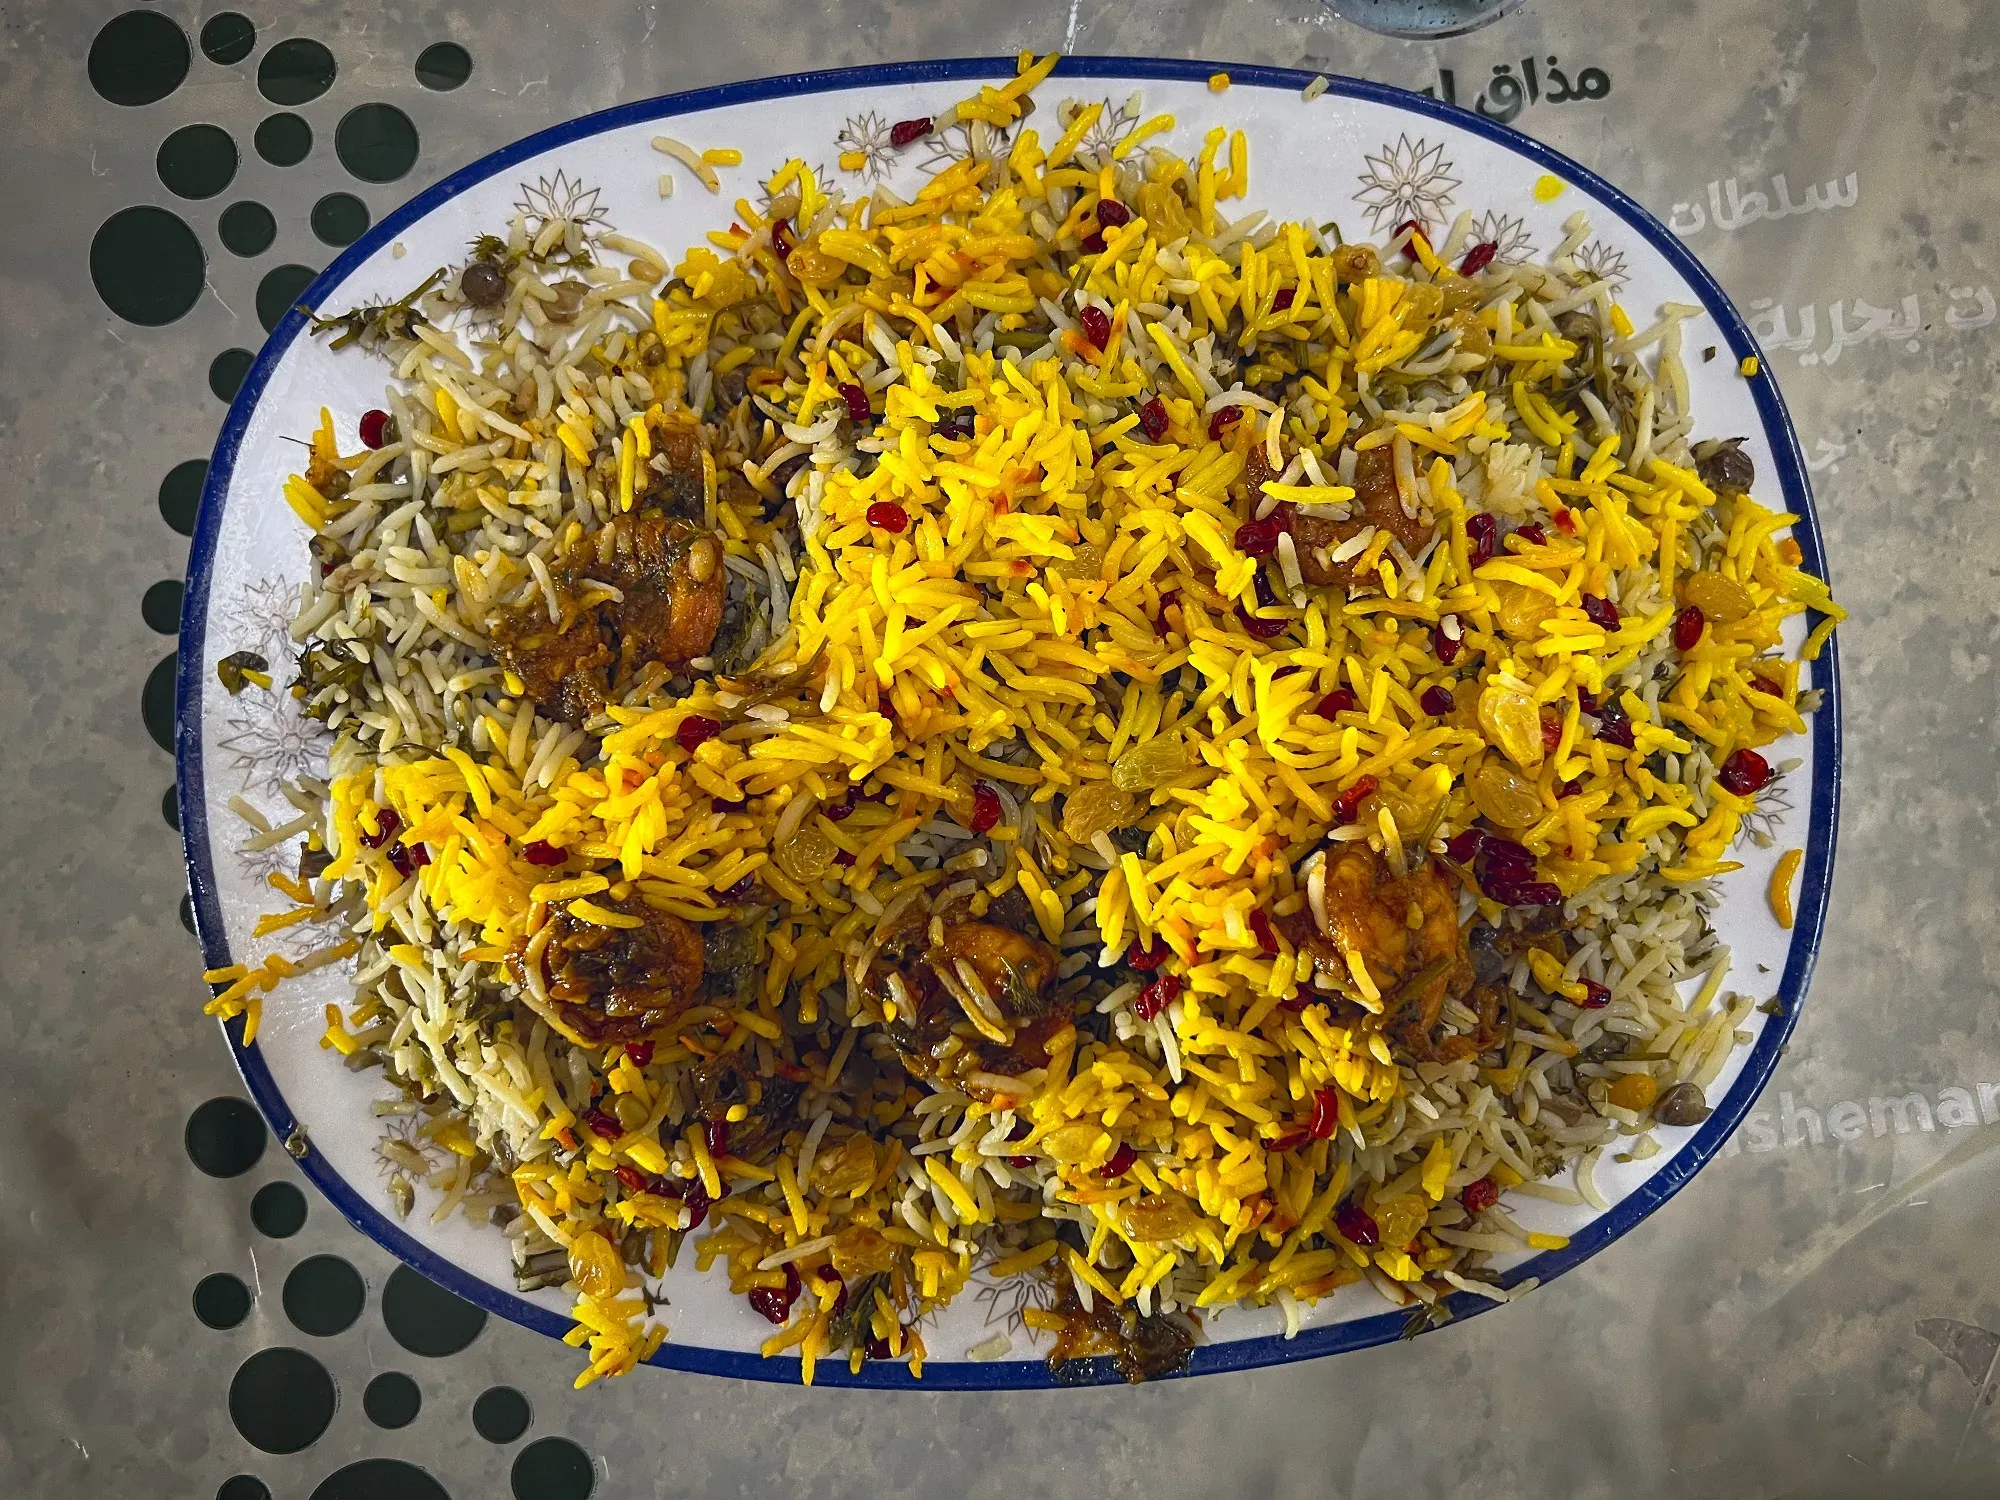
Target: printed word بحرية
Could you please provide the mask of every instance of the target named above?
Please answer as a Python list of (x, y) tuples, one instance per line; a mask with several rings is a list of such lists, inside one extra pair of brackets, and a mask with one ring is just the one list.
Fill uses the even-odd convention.
[[(1539, 73), (1534, 58), (1521, 58), (1521, 77), (1514, 77), (1512, 63), (1495, 64), (1492, 76), (1471, 107), (1481, 114), (1504, 123), (1514, 120), (1527, 105), (1538, 102), (1554, 104), (1603, 98), (1610, 92), (1611, 81), (1607, 72), (1592, 66), (1580, 70), (1573, 85), (1552, 55)], [(1456, 80), (1454, 70), (1439, 68), (1437, 85), (1425, 87), (1421, 93), (1457, 105)]]
[(1708, 210), (1699, 202), (1675, 202), (1667, 219), (1668, 227), (1681, 236), (1696, 234), (1712, 223), (1715, 227), (1732, 231), (1752, 223), (1850, 207), (1858, 203), (1858, 174), (1850, 172), (1819, 187), (1807, 186), (1803, 201), (1794, 200), (1784, 172), (1772, 175), (1769, 195), (1757, 187), (1743, 192), (1735, 177), (1707, 183)]
[[(1846, 303), (1837, 300), (1827, 305), (1825, 327), (1829, 339), (1824, 347), (1816, 348), (1822, 326), (1817, 309), (1812, 303), (1796, 309), (1797, 327), (1785, 307), (1766, 297), (1749, 303), (1749, 329), (1767, 355), (1780, 351), (1797, 351), (1800, 365), (1833, 365), (1845, 350), (1878, 341), (1901, 342), (1908, 353), (1918, 350), (1925, 329), (1921, 293), (1904, 295), (1894, 307), (1878, 307), (1858, 297)], [(1996, 298), (1985, 285), (1950, 288), (1943, 316), (1946, 327), (1959, 333), (1984, 328), (1996, 320)]]

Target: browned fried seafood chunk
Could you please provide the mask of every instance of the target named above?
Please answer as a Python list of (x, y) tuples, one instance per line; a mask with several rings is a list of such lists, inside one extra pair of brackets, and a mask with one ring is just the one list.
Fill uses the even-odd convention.
[(637, 1040), (665, 1029), (694, 1002), (703, 977), (703, 941), (693, 925), (672, 914), (653, 910), (635, 896), (616, 901), (600, 897), (594, 903), (612, 912), (640, 919), (637, 926), (602, 926), (575, 915), (566, 907), (555, 909), (550, 918), (554, 933), (544, 954), (547, 993), (560, 1023), (592, 1044)]

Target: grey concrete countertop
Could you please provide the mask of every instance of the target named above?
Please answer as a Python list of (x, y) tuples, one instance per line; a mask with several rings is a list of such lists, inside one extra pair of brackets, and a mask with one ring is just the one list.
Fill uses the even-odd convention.
[[(586, 1454), (599, 1496), (935, 1495), (1772, 1497), (1991, 1494), (2000, 1453), (1999, 1056), (1994, 662), (2000, 531), (1985, 479), (2000, 462), (1993, 289), (2000, 289), (2000, 9), (1980, 0), (1537, 0), (1492, 28), (1436, 45), (1389, 41), (1328, 17), (1315, 0), (1026, 0), (1011, 6), (860, 0), (540, 4), (246, 0), (256, 50), (226, 65), (194, 48), (185, 83), (154, 104), (118, 106), (94, 90), (85, 63), (113, 0), (0, 4), (0, 197), (11, 219), (0, 245), (0, 760), (14, 789), (0, 804), (10, 894), (0, 922), (0, 1492), (40, 1496), (254, 1496), (247, 1474), (284, 1499), (415, 1490), (318, 1487), (335, 1470), (372, 1458), (420, 1464), (453, 1497), (502, 1496), (528, 1443), (562, 1437)], [(572, 1351), (498, 1321), (449, 1358), (399, 1345), (378, 1310), (393, 1264), (310, 1192), (304, 1229), (282, 1238), (252, 1228), (252, 1195), (297, 1173), (275, 1143), (241, 1176), (204, 1176), (183, 1149), (184, 1124), (205, 1100), (244, 1093), (213, 1025), (201, 1016), (200, 957), (180, 918), (180, 843), (160, 811), (174, 768), (141, 717), (143, 685), (174, 642), (153, 630), (187, 550), (154, 498), (174, 465), (207, 455), (223, 409), (208, 385), (214, 358), (259, 343), (256, 287), (275, 266), (327, 264), (309, 209), (328, 192), (355, 193), (375, 217), (457, 165), (545, 125), (626, 99), (781, 71), (1025, 48), (1275, 62), (1479, 96), (1499, 65), (1552, 57), (1608, 75), (1605, 99), (1526, 105), (1515, 121), (1676, 219), (1763, 336), (1808, 452), (1846, 625), (1847, 762), (1833, 914), (1804, 1019), (1767, 1095), (1728, 1153), (1628, 1239), (1519, 1304), (1405, 1344), (1284, 1368), (1140, 1388), (1001, 1395), (802, 1391), (650, 1370), (576, 1394)], [(172, 205), (206, 248), (209, 284), (186, 317), (148, 329), (111, 314), (88, 274), (92, 234), (121, 207)], [(260, 1348), (303, 1346), (333, 1375), (341, 1403), (323, 1437), (286, 1457), (257, 1451), (231, 1423), (231, 1377)], [(339, 69), (329, 90), (298, 108), (316, 139), (297, 166), (260, 160), (258, 59), (292, 36), (323, 42)], [(337, 120), (373, 99), (404, 110), (422, 141), (409, 175), (379, 186), (348, 177), (334, 152)], [(278, 1291), (295, 1264), (326, 1254), (361, 1272), (368, 1305), (347, 1332), (317, 1338), (290, 1327)], [(162, 187), (154, 157), (171, 130), (201, 121), (229, 132), (242, 161), (225, 194), (190, 202)], [(237, 1275), (257, 1296), (240, 1325), (217, 1332), (194, 1316), (193, 1289), (211, 1272)], [(473, 1401), (496, 1384), (525, 1393), (533, 1425), (510, 1445), (475, 1432)], [(221, 247), (216, 215), (240, 199), (272, 209), (276, 243), (248, 258)], [(371, 1421), (361, 1392), (383, 1370), (415, 1377), (422, 1411), (394, 1430)], [(471, 54), (470, 81), (442, 92), (418, 82), (415, 57), (445, 39)], [(161, 0), (144, 8), (198, 37), (217, 4)], [(1845, 189), (1779, 218), (1772, 178)]]

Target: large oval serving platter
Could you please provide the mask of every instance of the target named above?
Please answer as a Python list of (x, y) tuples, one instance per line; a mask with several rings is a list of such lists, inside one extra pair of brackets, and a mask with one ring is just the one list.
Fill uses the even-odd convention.
[[(1764, 500), (1803, 517), (1794, 532), (1810, 570), (1826, 569), (1801, 454), (1770, 375), (1741, 376), (1738, 361), (1756, 352), (1744, 323), (1711, 276), (1666, 228), (1618, 190), (1546, 146), (1472, 113), (1385, 86), (1340, 79), (1309, 101), (1310, 73), (1237, 66), (1228, 91), (1209, 90), (1213, 63), (1073, 57), (1037, 90), (1043, 102), (1103, 99), (1118, 130), (1163, 111), (1178, 121), (1166, 142), (1190, 156), (1211, 125), (1242, 126), (1250, 140), (1250, 205), (1282, 217), (1338, 221), (1348, 237), (1381, 241), (1411, 217), (1443, 225), (1466, 209), (1511, 258), (1546, 257), (1580, 208), (1594, 227), (1578, 258), (1613, 280), (1636, 322), (1673, 300), (1706, 309), (1686, 326), (1686, 348), (1722, 356), (1688, 359), (1699, 434), (1748, 437)], [(354, 449), (359, 415), (380, 402), (386, 372), (378, 359), (329, 351), (294, 308), (274, 330), (230, 409), (208, 473), (188, 574), (179, 656), (177, 749), (181, 822), (199, 932), (211, 969), (251, 955), (251, 929), (269, 902), (266, 873), (296, 864), (296, 848), (246, 855), (234, 795), (275, 811), (278, 781), (310, 768), (323, 749), (284, 693), (224, 695), (215, 676), (220, 656), (254, 648), (285, 671), (288, 617), (307, 563), (306, 532), (279, 496), (323, 405), (332, 408), (343, 449)], [(786, 76), (628, 104), (546, 130), (458, 171), (387, 216), (322, 274), (300, 301), (331, 311), (395, 297), (517, 211), (556, 201), (672, 251), (729, 222), (729, 203), (793, 154), (824, 164), (886, 135), (886, 123), (931, 114), (1015, 70), (1011, 59), (975, 59)], [(1766, 804), (1769, 847), (1745, 838), (1713, 919), (1734, 954), (1734, 985), (1775, 996), (1712, 1090), (1716, 1112), (1698, 1128), (1659, 1130), (1664, 1150), (1643, 1163), (1603, 1162), (1595, 1178), (1609, 1211), (1524, 1200), (1516, 1214), (1527, 1227), (1568, 1235), (1567, 1246), (1505, 1266), (1506, 1283), (1554, 1277), (1605, 1247), (1663, 1205), (1723, 1145), (1771, 1074), (1805, 992), (1823, 922), (1834, 850), (1839, 763), (1839, 702), (1831, 646), (1806, 679), (1825, 696), (1805, 735), (1777, 746), (1773, 758), (1801, 761)], [(379, 1076), (349, 1071), (319, 1045), (327, 1003), (348, 999), (346, 974), (331, 967), (285, 984), (269, 997), (256, 1045), (244, 1049), (238, 1021), (226, 1033), (253, 1097), (315, 1183), (355, 1226), (424, 1274), (480, 1306), (555, 1336), (570, 1327), (561, 1292), (516, 1293), (503, 1235), (456, 1217), (433, 1224), (426, 1203), (404, 1220), (390, 1208), (374, 1103), (384, 1092)], [(1362, 1347), (1398, 1337), (1407, 1321), (1364, 1283), (1318, 1303), (1289, 1340), (1276, 1309), (1209, 1318), (1193, 1372), (1232, 1370)], [(1052, 1379), (1010, 1290), (976, 1283), (926, 1329), (925, 1388), (1045, 1386)], [(741, 1377), (797, 1380), (796, 1358), (762, 1359), (756, 1346), (771, 1331), (716, 1274), (700, 1277), (685, 1259), (668, 1278), (671, 1332), (655, 1363)], [(688, 182), (662, 200), (657, 183), (666, 161), (650, 144), (668, 120), (674, 136), (745, 153), (716, 198)], [(1805, 846), (1796, 927), (1782, 931), (1767, 908), (1766, 884), (1780, 849)], [(907, 194), (949, 137), (900, 153), (870, 152), (868, 173)], [(820, 1382), (908, 1388), (903, 1364), (869, 1361), (857, 1375), (823, 1360)], [(1460, 1293), (1449, 1300), (1461, 1316), (1490, 1304)], [(1786, 643), (1795, 650), (1807, 622), (1793, 619)]]

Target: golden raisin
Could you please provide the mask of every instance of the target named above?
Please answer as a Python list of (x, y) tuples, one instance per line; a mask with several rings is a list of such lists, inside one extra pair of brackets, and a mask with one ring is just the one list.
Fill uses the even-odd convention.
[(1687, 575), (1681, 582), (1679, 591), (1683, 602), (1699, 608), (1710, 622), (1719, 625), (1730, 624), (1755, 612), (1755, 602), (1743, 585), (1716, 572), (1701, 571)]
[(585, 1230), (574, 1237), (568, 1250), (572, 1278), (581, 1294), (600, 1299), (614, 1297), (624, 1289), (626, 1282), (624, 1265), (615, 1246), (596, 1230)]
[(1188, 768), (1187, 751), (1178, 735), (1170, 733), (1153, 738), (1126, 750), (1113, 766), (1112, 781), (1117, 788), (1130, 792), (1149, 791), (1181, 774)]
[(1502, 760), (1488, 756), (1483, 760), (1468, 780), (1468, 790), (1475, 807), (1495, 826), (1511, 829), (1528, 828), (1543, 816), (1544, 808), (1535, 784), (1511, 768)]
[(846, 273), (846, 262), (807, 245), (801, 245), (793, 250), (786, 260), (787, 269), (801, 282), (816, 287), (828, 286), (841, 279)]
[(1137, 812), (1137, 801), (1131, 793), (1108, 782), (1092, 782), (1069, 794), (1065, 801), (1061, 824), (1063, 835), (1073, 843), (1087, 844), (1098, 834), (1129, 826)]
[(1538, 707), (1531, 695), (1519, 689), (1492, 682), (1483, 690), (1478, 702), (1478, 720), (1486, 738), (1525, 771), (1532, 773), (1538, 770), (1545, 757), (1542, 723)]

